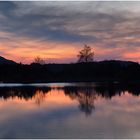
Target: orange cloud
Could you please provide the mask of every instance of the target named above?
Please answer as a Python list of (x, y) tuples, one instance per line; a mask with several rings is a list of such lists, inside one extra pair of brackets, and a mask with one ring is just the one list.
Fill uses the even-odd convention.
[(129, 52), (124, 54), (123, 57), (129, 60), (140, 62), (140, 51), (138, 52)]
[[(63, 42), (48, 40), (43, 40), (34, 38), (24, 37), (18, 37), (11, 33), (1, 32), (0, 33), (0, 54), (4, 57), (11, 59), (17, 62), (27, 63), (31, 63), (37, 55), (38, 56), (39, 56), (46, 60), (47, 63), (54, 62), (59, 63), (63, 62), (67, 63), (72, 62), (76, 62), (77, 60), (77, 55), (83, 46), (83, 44), (81, 43), (71, 43)], [(111, 46), (107, 46), (107, 43), (111, 43), (111, 40), (107, 40), (103, 42), (89, 43), (91, 42), (88, 43), (92, 48), (95, 53), (95, 60), (112, 59), (118, 59), (136, 61), (140, 62), (140, 55), (138, 47), (132, 50), (132, 46), (129, 50), (128, 47), (129, 41), (133, 42), (140, 41), (135, 39), (137, 38), (128, 38), (123, 41), (116, 42), (117, 47)]]
[(3, 52), (3, 56), (9, 59), (12, 59), (18, 62), (28, 63), (32, 62), (35, 57), (38, 56), (50, 61), (53, 60), (55, 61), (59, 60), (59, 61), (63, 60), (72, 59), (75, 55), (76, 57), (77, 49), (77, 44), (69, 43), (70, 44), (59, 42), (50, 41), (48, 40), (42, 41), (38, 39), (20, 37), (16, 38), (15, 37), (11, 38), (12, 37), (6, 34), (4, 35), (11, 39), (3, 42), (0, 42), (0, 51)]

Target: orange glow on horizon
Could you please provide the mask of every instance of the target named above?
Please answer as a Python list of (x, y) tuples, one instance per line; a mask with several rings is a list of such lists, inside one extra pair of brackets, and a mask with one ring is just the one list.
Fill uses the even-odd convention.
[[(63, 42), (48, 40), (44, 40), (31, 38), (23, 37), (17, 37), (12, 34), (4, 32), (0, 32), (0, 36), (3, 36), (3, 38), (8, 38), (8, 41), (6, 40), (0, 42), (0, 48), (1, 56), (5, 57), (5, 58), (13, 60), (19, 63), (19, 62), (26, 63), (30, 64), (29, 63), (33, 62), (34, 58), (38, 56), (39, 56), (44, 59), (47, 63), (69, 63), (73, 62), (73, 63), (77, 61), (77, 55), (79, 51), (83, 48), (84, 44), (82, 43), (73, 43)], [(119, 42), (118, 47), (105, 47), (104, 44), (100, 43), (89, 43), (88, 45), (92, 48), (95, 53), (95, 60), (102, 60), (108, 58), (112, 59), (113, 56), (116, 56), (117, 59), (128, 60), (130, 60), (140, 62), (140, 50), (138, 49), (132, 50), (126, 49), (127, 48), (122, 46), (127, 46), (126, 40), (125, 42), (120, 43)]]
[(131, 60), (138, 60), (136, 61), (140, 62), (140, 52), (131, 52), (133, 53), (128, 53), (124, 54), (124, 57)]
[(78, 51), (76, 45), (72, 43), (70, 44), (62, 43), (58, 42), (44, 41), (36, 40), (25, 38), (21, 38), (17, 40), (12, 42), (0, 42), (0, 49), (3, 53), (4, 52), (2, 56), (8, 58), (6, 59), (11, 59), (17, 62), (29, 63), (33, 62), (34, 58), (37, 56), (39, 56), (44, 59), (48, 61), (52, 61), (53, 59), (53, 62), (61, 60), (68, 60), (73, 58), (74, 56), (76, 59), (77, 51)]

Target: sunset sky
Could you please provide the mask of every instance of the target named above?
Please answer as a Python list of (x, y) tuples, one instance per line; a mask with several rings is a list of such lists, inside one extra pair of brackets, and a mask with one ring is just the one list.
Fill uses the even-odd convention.
[(108, 59), (112, 59), (127, 60), (133, 61), (140, 62), (140, 1), (132, 2), (123, 2), (119, 1), (113, 2), (106, 1), (106, 2), (101, 1), (79, 2), (66, 2), (62, 1), (57, 2), (43, 1), (45, 2), (33, 1), (28, 2), (20, 1), (17, 2), (11, 1), (4, 2), (0, 1), (0, 55), (8, 59), (11, 59), (17, 62), (28, 63), (32, 62), (35, 57), (39, 56), (46, 60), (49, 64), (51, 62), (60, 63), (69, 63), (77, 61), (77, 56), (79, 49), (80, 51), (85, 43), (92, 47), (95, 53), (95, 59), (96, 61)]

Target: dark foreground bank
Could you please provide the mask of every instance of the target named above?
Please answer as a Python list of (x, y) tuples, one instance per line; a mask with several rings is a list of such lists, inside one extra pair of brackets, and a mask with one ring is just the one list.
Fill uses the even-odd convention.
[(44, 83), (51, 82), (81, 82), (79, 81), (86, 82), (92, 82), (90, 81), (101, 82), (105, 81), (112, 82), (117, 82), (115, 81), (122, 82), (139, 82), (140, 80), (140, 66), (138, 63), (125, 61), (117, 61), (114, 60), (110, 61), (106, 61), (87, 63), (66, 64), (44, 64), (44, 65), (33, 63), (29, 65), (19, 64), (1, 64), (0, 67), (0, 81), (4, 83), (10, 82), (11, 83), (18, 83), (16, 82), (25, 83), (32, 83), (30, 82), (38, 83), (42, 82), (40, 83), (46, 82)]

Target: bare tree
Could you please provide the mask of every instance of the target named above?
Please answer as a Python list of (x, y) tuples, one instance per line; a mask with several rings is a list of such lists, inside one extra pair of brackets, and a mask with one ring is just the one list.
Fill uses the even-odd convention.
[(45, 64), (45, 62), (41, 57), (37, 56), (34, 60), (34, 63), (43, 64)]
[(94, 59), (94, 52), (92, 52), (92, 50), (90, 46), (86, 45), (84, 45), (84, 47), (79, 53), (77, 56), (78, 56), (78, 62), (87, 62), (85, 63), (89, 62), (92, 62)]

